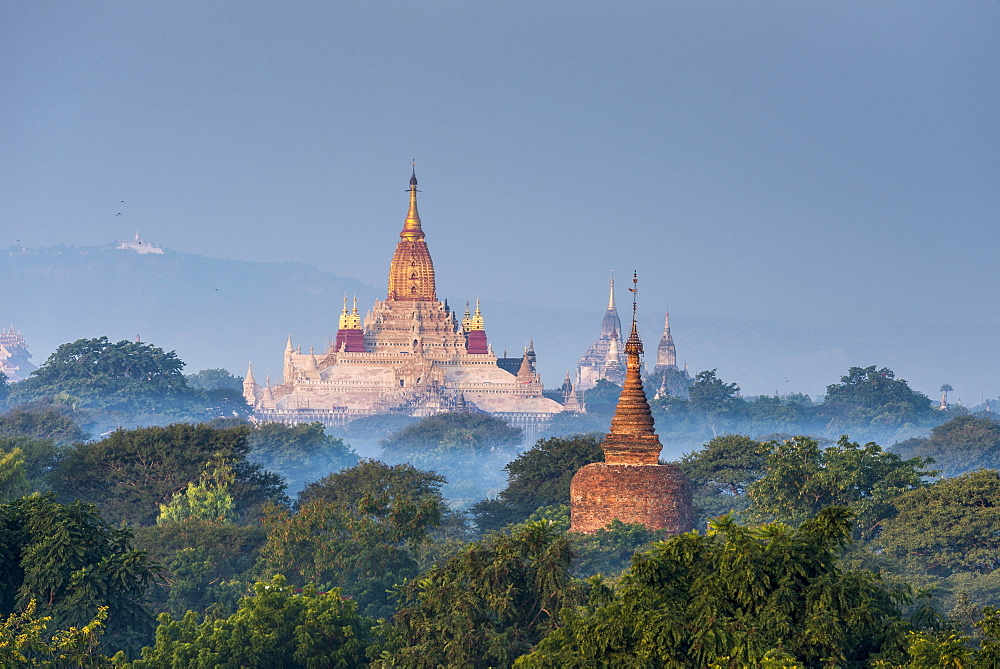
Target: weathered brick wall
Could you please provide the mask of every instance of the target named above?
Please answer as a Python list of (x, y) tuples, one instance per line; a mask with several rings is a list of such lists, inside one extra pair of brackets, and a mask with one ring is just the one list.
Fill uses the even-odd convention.
[(683, 532), (691, 529), (693, 520), (690, 487), (684, 474), (675, 465), (633, 465), (594, 463), (581, 468), (571, 480), (571, 530), (579, 532), (594, 532), (616, 519), (626, 523), (640, 523), (652, 529), (665, 529), (671, 532)]

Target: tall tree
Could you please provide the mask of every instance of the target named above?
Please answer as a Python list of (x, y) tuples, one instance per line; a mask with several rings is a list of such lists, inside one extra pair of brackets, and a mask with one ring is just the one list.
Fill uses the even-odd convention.
[(116, 431), (103, 440), (78, 445), (59, 462), (48, 476), (49, 482), (61, 499), (79, 499), (97, 504), (105, 517), (114, 522), (125, 521), (143, 526), (154, 523), (159, 512), (159, 505), (168, 503), (175, 493), (185, 490), (190, 482), (197, 481), (211, 464), (222, 461), (232, 468), (235, 479), (229, 490), (234, 500), (236, 513), (246, 518), (259, 510), (267, 501), (284, 501), (284, 486), (279, 477), (246, 460), (249, 450), (246, 439), (249, 428), (245, 426), (218, 429), (209, 426), (179, 423), (168, 426)]
[(726, 383), (716, 375), (716, 370), (698, 372), (694, 383), (688, 389), (688, 402), (692, 411), (703, 416), (710, 426), (713, 436), (731, 429), (741, 417), (745, 409), (745, 403), (739, 396), (740, 387), (735, 383)]
[(191, 611), (176, 621), (168, 614), (161, 615), (154, 645), (143, 649), (141, 658), (131, 664), (134, 669), (173, 667), (213, 668), (218, 667), (286, 667), (290, 669), (318, 669), (364, 666), (369, 633), (368, 624), (358, 615), (356, 604), (337, 590), (318, 592), (315, 587), (293, 588), (279, 575), (268, 582), (256, 583), (253, 595), (240, 600), (238, 610), (230, 616), (201, 616)]
[(458, 450), (472, 454), (483, 454), (490, 451), (516, 446), (523, 438), (523, 432), (518, 428), (513, 427), (503, 420), (484, 413), (463, 411), (433, 415), (403, 428), (382, 442), (384, 449), (388, 452), (415, 454), (435, 450)]
[(140, 397), (159, 396), (178, 396), (189, 389), (181, 372), (183, 364), (174, 352), (167, 352), (150, 344), (124, 340), (113, 344), (106, 336), (93, 339), (82, 339), (62, 345), (27, 379), (17, 385), (13, 395), (16, 400), (25, 401), (60, 392), (67, 392), (81, 398), (90, 406), (134, 408)]
[(249, 460), (283, 477), (291, 493), (296, 493), (310, 481), (314, 481), (331, 473), (357, 464), (359, 459), (356, 453), (340, 439), (327, 435), (321, 422), (290, 426), (279, 423), (266, 423), (255, 425), (248, 435), (248, 444), (250, 448)]
[(878, 369), (875, 365), (867, 367), (851, 367), (840, 383), (828, 386), (822, 408), (830, 418), (831, 428), (840, 430), (859, 427), (864, 428), (896, 428), (906, 424), (918, 424), (937, 419), (930, 400), (926, 395), (911, 389), (905, 380), (896, 378), (894, 372), (887, 368)]
[(837, 505), (850, 507), (857, 515), (857, 522), (862, 536), (869, 539), (877, 534), (881, 523), (896, 512), (891, 500), (898, 494), (925, 486), (924, 478), (938, 473), (926, 468), (930, 462), (919, 457), (904, 460), (897, 454), (883, 451), (879, 445), (872, 442), (862, 446), (843, 436), (834, 447), (821, 448), (816, 440), (806, 437), (771, 442), (767, 453), (766, 475), (751, 484), (749, 494), (753, 502), (752, 513), (762, 519), (776, 519), (795, 524), (814, 516), (826, 507)]
[(50, 497), (34, 495), (0, 505), (0, 617), (24, 610), (35, 600), (41, 614), (52, 617), (54, 626), (61, 628), (86, 626), (104, 605), (109, 609), (105, 641), (113, 648), (138, 649), (152, 631), (153, 621), (144, 605), (145, 595), (154, 574), (143, 552), (133, 549), (130, 530), (114, 528), (101, 519), (94, 506), (78, 502), (60, 504)]
[(331, 475), (303, 490), (294, 511), (278, 506), (270, 507), (264, 521), (268, 536), (261, 553), (260, 568), (267, 574), (281, 573), (325, 586), (337, 586), (356, 599), (365, 615), (384, 618), (392, 613), (388, 592), (406, 579), (415, 577), (418, 572), (414, 550), (441, 521), (445, 506), (438, 488), (443, 480), (429, 472), (421, 472), (408, 465), (389, 466), (373, 461), (363, 461), (360, 465)]
[(765, 660), (785, 660), (770, 666), (857, 666), (901, 644), (904, 624), (900, 617), (900, 595), (887, 589), (874, 573), (844, 572), (837, 568), (837, 551), (848, 538), (852, 522), (848, 511), (834, 508), (825, 510), (796, 530), (780, 524), (744, 528), (725, 517), (714, 522), (708, 534), (686, 533), (656, 544), (650, 552), (637, 556), (612, 597), (598, 590), (590, 606), (566, 616), (564, 623), (541, 640), (533, 652), (517, 660), (517, 666), (540, 667), (761, 666)]
[(557, 624), (559, 612), (580, 602), (580, 584), (570, 577), (571, 553), (568, 540), (548, 523), (543, 521), (516, 527), (511, 534), (496, 533), (470, 545), (441, 565), (433, 567), (419, 578), (410, 581), (401, 589), (399, 608), (387, 632), (389, 650), (375, 666), (390, 667), (507, 667)]
[(920, 570), (940, 576), (946, 576), (959, 571), (982, 573), (992, 572), (1000, 568), (1000, 538), (996, 529), (1000, 527), (1000, 473), (995, 470), (979, 470), (954, 478), (944, 479), (932, 485), (909, 491), (894, 498), (891, 502), (898, 513), (887, 521), (876, 545), (889, 556), (904, 560)]
[(731, 512), (741, 512), (751, 504), (748, 495), (750, 485), (764, 476), (767, 448), (763, 443), (742, 435), (724, 435), (712, 439), (700, 450), (684, 456), (677, 464), (695, 487), (693, 502), (700, 516), (698, 527), (704, 527), (703, 523), (709, 519)]
[(982, 468), (1000, 468), (1000, 424), (990, 416), (961, 415), (931, 429), (929, 438), (914, 438), (899, 443), (893, 448), (904, 455), (911, 457), (916, 456), (933, 458), (935, 463), (946, 476), (955, 476)]
[(539, 507), (568, 504), (571, 478), (583, 465), (603, 461), (604, 457), (599, 438), (593, 435), (571, 435), (565, 437), (540, 440), (531, 448), (506, 465), (508, 476), (507, 486), (496, 499), (484, 500), (473, 506), (471, 510), (480, 529), (486, 531), (497, 530), (506, 525), (523, 521)]

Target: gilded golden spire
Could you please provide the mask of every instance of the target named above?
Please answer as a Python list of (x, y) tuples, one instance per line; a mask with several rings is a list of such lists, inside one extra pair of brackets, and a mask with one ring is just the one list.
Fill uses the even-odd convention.
[[(346, 324), (346, 329), (361, 329), (361, 321), (357, 306), (356, 294), (353, 299), (353, 304), (351, 312), (345, 316), (344, 320)], [(345, 314), (346, 312), (346, 297), (345, 299)]]
[(409, 190), (409, 208), (400, 237), (405, 240), (412, 241), (424, 240), (424, 234), (421, 227), (421, 223), (417, 207), (417, 179), (415, 175), (415, 163), (412, 169)]
[(342, 312), (339, 319), (339, 329), (348, 329), (348, 320), (347, 297), (345, 292), (343, 303), (343, 307)]
[(388, 291), (388, 300), (436, 301), (433, 264), (425, 240), (417, 208), (417, 181), (414, 168), (411, 174), (409, 193), (410, 197), (409, 209), (390, 268)]
[(640, 356), (643, 352), (643, 346), (637, 330), (636, 313), (637, 274), (633, 273), (633, 288), (628, 289), (633, 293), (633, 308), (631, 332), (625, 346), (627, 360), (626, 375), (622, 390), (611, 425), (611, 429), (603, 445), (607, 463), (630, 464), (656, 464), (662, 447), (655, 432), (654, 423), (642, 384)]
[(474, 314), (469, 321), (468, 330), (484, 330), (484, 320), (480, 308), (480, 302), (477, 297), (476, 308)]

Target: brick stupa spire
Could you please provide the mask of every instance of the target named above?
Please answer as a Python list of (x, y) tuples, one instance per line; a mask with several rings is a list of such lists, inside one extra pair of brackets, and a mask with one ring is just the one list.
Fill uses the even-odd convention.
[(631, 332), (625, 346), (627, 360), (626, 377), (609, 433), (602, 444), (606, 462), (587, 465), (577, 472), (571, 483), (571, 530), (581, 532), (595, 532), (616, 519), (626, 523), (642, 524), (652, 529), (666, 529), (672, 533), (690, 530), (692, 520), (691, 495), (687, 480), (676, 466), (657, 464), (662, 446), (655, 432), (654, 420), (642, 385), (640, 356), (644, 350), (637, 330), (636, 311), (637, 275), (633, 275), (633, 314)]

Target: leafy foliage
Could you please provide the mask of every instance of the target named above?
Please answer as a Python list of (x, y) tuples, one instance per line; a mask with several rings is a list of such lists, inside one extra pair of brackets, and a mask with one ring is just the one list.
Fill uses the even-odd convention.
[(97, 504), (105, 517), (114, 522), (124, 521), (145, 526), (155, 522), (160, 504), (168, 503), (176, 492), (186, 489), (189, 482), (197, 481), (211, 462), (229, 462), (235, 477), (229, 491), (234, 500), (236, 515), (249, 518), (268, 501), (284, 501), (283, 486), (279, 477), (246, 460), (249, 449), (246, 439), (249, 428), (245, 426), (222, 428), (178, 423), (169, 426), (116, 431), (103, 440), (78, 445), (63, 458), (49, 475), (48, 481), (61, 499), (78, 499)]
[(752, 513), (762, 519), (777, 519), (797, 524), (832, 505), (849, 506), (856, 514), (862, 537), (869, 538), (876, 535), (880, 524), (896, 512), (890, 500), (898, 494), (924, 486), (923, 478), (937, 473), (926, 469), (928, 462), (920, 458), (904, 460), (897, 454), (883, 451), (879, 445), (872, 442), (862, 446), (843, 436), (836, 445), (822, 449), (814, 439), (806, 437), (771, 442), (766, 461), (766, 474), (751, 485), (749, 494), (753, 502)]
[(48, 633), (48, 627), (51, 617), (37, 615), (36, 601), (32, 600), (22, 613), (12, 613), (0, 627), (0, 667), (38, 667), (55, 669), (65, 667), (86, 667), (90, 669), (103, 669), (118, 665), (99, 652), (100, 642), (109, 607), (100, 607), (94, 619), (84, 626), (57, 631), (53, 634)]
[(584, 403), (589, 414), (606, 415), (612, 415), (617, 405), (622, 389), (622, 387), (606, 379), (597, 379), (595, 386), (584, 392)]
[(186, 491), (174, 493), (169, 503), (160, 505), (160, 512), (157, 518), (157, 524), (190, 520), (224, 523), (235, 521), (234, 504), (229, 488), (235, 481), (235, 476), (231, 468), (223, 462), (212, 463), (196, 482), (189, 482)]
[(779, 653), (808, 665), (856, 666), (894, 649), (899, 643), (904, 626), (899, 616), (900, 594), (887, 590), (873, 573), (841, 572), (836, 565), (836, 550), (847, 540), (852, 522), (848, 511), (831, 507), (794, 529), (778, 524), (742, 528), (727, 517), (713, 522), (709, 534), (682, 533), (656, 545), (650, 552), (637, 556), (612, 597), (599, 590), (589, 605), (566, 617), (563, 625), (541, 640), (534, 651), (518, 660), (517, 666), (538, 667), (759, 666), (764, 658)]
[(430, 416), (400, 430), (383, 441), (385, 451), (415, 454), (431, 450), (459, 451), (467, 453), (481, 454), (491, 451), (516, 446), (523, 438), (523, 432), (502, 420), (483, 413), (463, 411)]
[(43, 492), (48, 490), (48, 486), (44, 479), (63, 456), (65, 449), (58, 446), (51, 440), (26, 437), (0, 437), (0, 454), (18, 451), (24, 478), (25, 492)]
[(894, 449), (906, 456), (932, 458), (946, 476), (955, 476), (981, 468), (1000, 468), (1000, 423), (988, 416), (963, 415), (954, 418), (933, 428), (929, 437), (909, 439), (896, 445)]
[(114, 647), (135, 650), (152, 630), (152, 618), (145, 609), (144, 598), (153, 576), (153, 571), (144, 554), (132, 548), (132, 535), (127, 529), (114, 529), (101, 519), (94, 506), (78, 502), (59, 504), (49, 497), (35, 495), (0, 505), (0, 616), (26, 610), (32, 600), (37, 601), (41, 614), (51, 617), (57, 627), (84, 626), (91, 622), (102, 606), (109, 607), (106, 641)]
[(507, 486), (495, 500), (485, 500), (474, 505), (471, 510), (480, 529), (484, 531), (497, 530), (506, 525), (523, 521), (539, 507), (568, 504), (571, 478), (583, 465), (603, 461), (604, 457), (599, 438), (593, 435), (572, 435), (565, 437), (540, 440), (531, 448), (506, 465), (508, 476)]
[(254, 566), (260, 549), (266, 538), (266, 532), (260, 527), (223, 524), (198, 520), (186, 520), (135, 529), (135, 545), (147, 551), (150, 557), (162, 566), (162, 579), (168, 587), (152, 590), (151, 604), (155, 611), (166, 611), (175, 616), (181, 616), (188, 610), (203, 612), (210, 606), (234, 611), (238, 598), (246, 593), (253, 581), (247, 575)]
[(195, 390), (202, 390), (206, 391), (217, 390), (230, 390), (242, 393), (243, 387), (243, 378), (235, 376), (227, 370), (221, 368), (202, 369), (196, 374), (188, 375), (185, 377), (188, 387)]
[(84, 440), (87, 436), (79, 426), (65, 413), (50, 407), (34, 409), (28, 406), (22, 406), (13, 409), (0, 417), (0, 437), (44, 439), (53, 441), (56, 445), (65, 446)]
[(310, 481), (358, 463), (358, 455), (340, 439), (325, 434), (323, 423), (319, 422), (290, 426), (279, 423), (266, 423), (254, 426), (247, 437), (250, 450), (248, 460), (282, 476), (285, 480), (291, 493), (298, 492)]
[(703, 522), (730, 512), (742, 512), (751, 503), (747, 495), (750, 485), (764, 476), (766, 459), (764, 444), (743, 435), (724, 435), (712, 439), (700, 450), (684, 456), (677, 465), (695, 486), (693, 501), (701, 521), (695, 527), (704, 527)]
[(688, 390), (688, 401), (692, 410), (702, 415), (708, 420), (713, 436), (717, 435), (719, 431), (729, 431), (743, 412), (744, 402), (738, 395), (740, 389), (737, 383), (727, 383), (717, 377), (716, 370), (698, 372), (695, 381)]
[(925, 395), (911, 389), (905, 380), (895, 378), (895, 373), (887, 368), (877, 369), (875, 365), (863, 368), (851, 367), (840, 383), (828, 386), (824, 406), (828, 414), (832, 416), (831, 424), (836, 427), (849, 428), (854, 426), (881, 428), (924, 423), (935, 416), (930, 399)]
[(29, 485), (25, 470), (25, 463), (22, 451), (18, 448), (7, 450), (0, 448), (0, 503), (7, 502), (20, 497), (29, 492)]
[(379, 462), (367, 460), (357, 466), (331, 475), (303, 490), (294, 513), (283, 507), (270, 506), (264, 521), (269, 536), (261, 554), (261, 568), (268, 574), (284, 572), (315, 583), (336, 585), (355, 598), (365, 615), (384, 618), (390, 614), (389, 591), (403, 580), (417, 575), (417, 564), (413, 549), (441, 520), (445, 505), (438, 489), (443, 479), (428, 472), (422, 472), (408, 465), (389, 466)]
[(990, 572), (1000, 567), (1000, 536), (996, 533), (1000, 525), (1000, 472), (993, 470), (980, 470), (955, 478), (942, 480), (930, 486), (909, 491), (891, 501), (898, 514), (886, 522), (877, 543), (888, 555), (905, 559), (919, 568), (930, 573), (945, 576), (957, 571)]
[(177, 621), (168, 614), (160, 615), (154, 646), (143, 649), (142, 657), (131, 664), (134, 669), (169, 667), (214, 668), (279, 667), (316, 669), (363, 666), (369, 629), (358, 613), (356, 603), (342, 597), (340, 591), (319, 592), (310, 585), (299, 590), (288, 585), (283, 577), (276, 576), (268, 583), (256, 583), (253, 596), (241, 599), (236, 612), (226, 617), (202, 616), (190, 611)]
[(60, 392), (66, 392), (82, 399), (90, 407), (136, 409), (138, 403), (153, 401), (152, 396), (180, 395), (188, 389), (181, 371), (183, 365), (174, 352), (167, 352), (150, 344), (124, 340), (113, 344), (106, 336), (93, 339), (82, 339), (62, 345), (26, 380), (16, 385), (13, 395), (16, 400), (27, 401)]
[(53, 402), (72, 407), (78, 415), (86, 417), (86, 423), (100, 431), (123, 425), (161, 424), (179, 420), (202, 421), (222, 416), (247, 417), (249, 410), (238, 389), (222, 388), (199, 390), (191, 389), (181, 371), (184, 363), (175, 354), (147, 343), (124, 340), (113, 344), (106, 336), (93, 339), (82, 339), (61, 345), (29, 378), (13, 386), (10, 400), (16, 403), (36, 403)]
[(400, 606), (393, 620), (393, 628), (384, 630), (389, 637), (388, 649), (374, 666), (411, 667), (459, 666), (464, 667), (508, 666), (557, 624), (559, 611), (580, 601), (580, 585), (570, 577), (571, 552), (568, 540), (549, 523), (542, 521), (516, 527), (510, 534), (494, 533), (472, 544), (440, 566), (434, 567), (405, 585), (400, 592)]
[(405, 462), (424, 470), (432, 470), (444, 476), (447, 482), (442, 491), (454, 508), (465, 508), (502, 486), (501, 469), (515, 454), (515, 446), (523, 440), (523, 432), (500, 419), (479, 412), (461, 411), (428, 417), (402, 429), (382, 442), (384, 459), (394, 463)]

